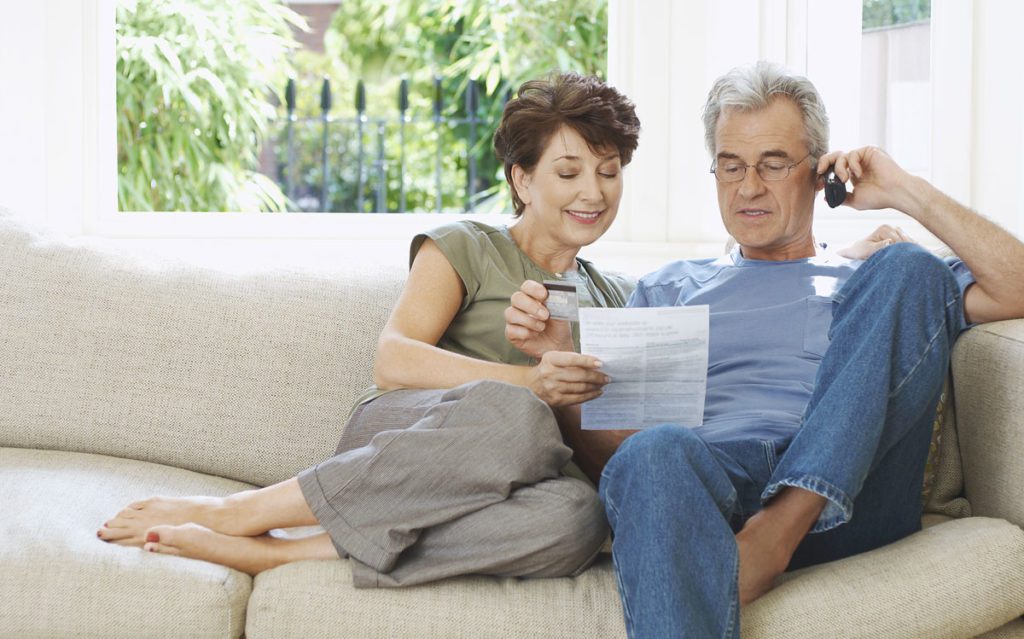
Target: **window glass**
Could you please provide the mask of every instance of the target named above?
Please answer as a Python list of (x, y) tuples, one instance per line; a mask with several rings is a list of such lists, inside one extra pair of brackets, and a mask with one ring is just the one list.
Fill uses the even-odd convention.
[(865, 143), (876, 145), (887, 150), (902, 166), (912, 173), (927, 178), (931, 177), (931, 136), (932, 94), (930, 64), (930, 2), (926, 0), (865, 0), (863, 7), (861, 102), (861, 135)]
[(491, 137), (505, 100), (521, 82), (559, 69), (605, 76), (607, 65), (607, 0), (484, 0), (464, 4), (447, 0), (359, 0), (283, 3), (276, 0), (117, 0), (118, 209), (124, 211), (504, 212), (511, 208), (501, 171), (492, 152)]

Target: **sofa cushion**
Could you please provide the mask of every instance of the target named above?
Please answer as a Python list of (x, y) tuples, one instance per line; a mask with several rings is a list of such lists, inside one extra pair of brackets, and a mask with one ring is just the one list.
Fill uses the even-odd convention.
[(788, 574), (778, 587), (746, 608), (743, 617), (743, 639), (835, 637), (854, 638), (885, 637), (889, 639), (935, 639), (972, 637), (1001, 626), (1019, 616), (1024, 607), (1024, 530), (1003, 520), (976, 517), (939, 523), (905, 539), (872, 552)]
[(234, 638), (242, 633), (251, 580), (247, 575), (210, 563), (157, 554), (103, 542), (96, 537), (96, 530), (129, 502), (155, 494), (176, 495), (199, 494), (222, 495), (248, 488), (245, 484), (153, 464), (87, 454), (0, 448), (0, 501), (6, 514), (0, 520), (0, 634), (6, 637), (147, 637)]
[[(902, 541), (871, 553), (791, 573), (778, 588), (742, 611), (743, 638), (819, 639), (823, 637), (885, 637), (889, 639), (968, 637), (995, 628), (1018, 616), (1024, 604), (1024, 531), (1001, 520), (974, 518), (937, 524)], [(351, 587), (351, 572), (347, 561), (301, 562), (266, 571), (255, 579), (247, 617), (246, 638), (354, 636), (362, 639), (442, 636), (449, 638), (529, 637), (594, 639), (625, 636), (611, 560), (603, 556), (592, 568), (576, 579), (517, 580), (474, 577), (450, 579), (431, 586), (394, 590), (358, 590)]]
[(449, 579), (429, 585), (397, 589), (353, 589), (349, 561), (314, 561), (294, 563), (262, 573), (255, 578), (246, 625), (246, 639), (293, 637), (349, 637), (391, 639), (433, 637), (476, 639), (518, 637), (525, 639), (598, 638), (625, 637), (622, 614), (610, 558), (602, 555), (594, 566), (576, 578), (518, 580), (476, 576)]
[(94, 245), (89, 239), (66, 241), (39, 234), (0, 214), (0, 394), (5, 400), (0, 416), (0, 446), (88, 452), (162, 463), (261, 485), (283, 480), (333, 454), (352, 403), (369, 383), (377, 336), (404, 281), (403, 267), (353, 266), (340, 255), (337, 268), (303, 272), (270, 270), (237, 274), (133, 256)]
[(972, 512), (986, 516), (1001, 517), (1024, 527), (1024, 458), (1021, 454), (1020, 442), (1024, 441), (1024, 395), (1021, 391), (1024, 374), (1024, 319), (983, 324), (972, 329), (959, 340), (953, 355), (958, 428), (964, 468), (964, 492), (971, 504)]

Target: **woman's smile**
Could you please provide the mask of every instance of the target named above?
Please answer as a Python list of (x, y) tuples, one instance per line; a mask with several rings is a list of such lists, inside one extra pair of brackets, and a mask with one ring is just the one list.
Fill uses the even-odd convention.
[(583, 224), (591, 224), (596, 223), (601, 215), (606, 210), (602, 209), (602, 210), (593, 211), (579, 210), (565, 210), (566, 214), (576, 221)]

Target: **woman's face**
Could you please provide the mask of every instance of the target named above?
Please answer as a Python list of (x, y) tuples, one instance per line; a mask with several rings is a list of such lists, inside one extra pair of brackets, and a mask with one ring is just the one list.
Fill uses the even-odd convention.
[(597, 154), (591, 151), (584, 139), (572, 127), (564, 126), (552, 136), (537, 165), (531, 173), (526, 173), (517, 166), (513, 170), (513, 178), (520, 198), (525, 206), (520, 224), (525, 224), (531, 234), (545, 236), (548, 241), (562, 248), (579, 248), (593, 242), (606, 232), (617, 214), (623, 188), (621, 160), (615, 148), (603, 149)]

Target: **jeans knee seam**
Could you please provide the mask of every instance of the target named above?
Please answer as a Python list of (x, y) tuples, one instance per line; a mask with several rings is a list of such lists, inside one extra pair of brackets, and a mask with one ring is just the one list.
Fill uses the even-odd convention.
[[(611, 524), (611, 520), (614, 518), (617, 523), (619, 516), (619, 512), (615, 504), (613, 499), (610, 495), (606, 495), (602, 500), (608, 515), (609, 524)], [(611, 530), (614, 534), (614, 529)]]
[(617, 585), (621, 594), (620, 599), (623, 609), (623, 615), (627, 631), (627, 635), (631, 638), (635, 636), (635, 631), (633, 619), (628, 603), (629, 599), (625, 585), (621, 577), (621, 572), (618, 565), (616, 554), (613, 549), (612, 557), (613, 565)]
[(734, 564), (733, 580), (732, 582), (730, 604), (727, 613), (728, 622), (725, 631), (723, 635), (723, 639), (730, 639), (734, 634), (735, 629), (736, 609), (739, 603), (739, 588), (738, 584), (740, 567), (739, 564), (739, 555), (737, 550), (736, 558)]
[(897, 397), (915, 374), (926, 359), (928, 354), (932, 352), (937, 341), (946, 329), (947, 322), (944, 319), (939, 327), (931, 337), (927, 346), (923, 351), (917, 361), (911, 369), (888, 395), (890, 399)]

